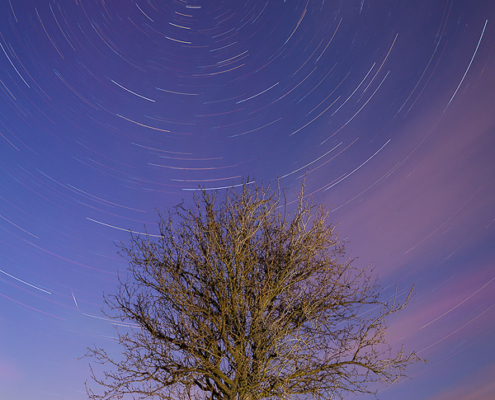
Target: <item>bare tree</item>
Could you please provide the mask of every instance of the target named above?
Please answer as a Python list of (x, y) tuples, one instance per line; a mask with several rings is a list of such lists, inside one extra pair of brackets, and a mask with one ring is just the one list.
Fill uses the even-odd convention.
[(414, 354), (405, 354), (402, 349), (393, 355), (385, 340), (385, 318), (402, 309), (410, 297), (400, 304), (396, 296), (386, 303), (380, 300), (380, 289), (370, 271), (357, 269), (344, 255), (344, 244), (338, 240), (335, 227), (329, 224), (326, 209), (305, 200), (302, 192), (290, 213), (283, 193), (245, 184), (241, 190), (230, 189), (223, 197), (203, 191), (190, 208), (180, 205), (159, 216), (160, 237), (132, 236), (130, 245), (120, 247), (129, 262), (129, 274), (115, 295), (105, 299), (111, 316), (137, 324), (139, 328), (117, 335), (124, 354), (120, 361), (113, 360), (103, 349), (91, 348), (88, 353), (98, 364), (109, 364), (114, 368), (99, 379), (92, 373), (93, 380), (104, 387), (103, 395), (88, 389), (91, 399), (114, 399), (132, 393), (133, 398), (254, 400), (271, 398), (290, 399), (340, 399), (348, 393), (373, 393), (369, 387), (372, 382), (392, 383), (404, 374), (407, 365), (420, 359)]

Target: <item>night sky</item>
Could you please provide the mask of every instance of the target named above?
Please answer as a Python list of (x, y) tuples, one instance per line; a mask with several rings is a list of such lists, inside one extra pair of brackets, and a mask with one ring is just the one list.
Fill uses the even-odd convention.
[(360, 266), (375, 265), (385, 298), (392, 296), (396, 285), (401, 296), (415, 283), (416, 297), (405, 311), (389, 320), (388, 340), (397, 349), (415, 350), (430, 362), (409, 368), (409, 378), (378, 393), (381, 400), (483, 400), (495, 397), (495, 85), (495, 2), (488, 0), (339, 0), (181, 0), (2, 0), (0, 12), (0, 398), (10, 400), (87, 399), (83, 383), (89, 376), (88, 359), (80, 359), (94, 342), (118, 356), (114, 327), (101, 313), (103, 293), (114, 293), (119, 272), (125, 274), (126, 262), (117, 255), (116, 243), (129, 240), (129, 231), (157, 233), (155, 208), (163, 210), (191, 197), (200, 186), (215, 191), (245, 181), (286, 186), (290, 202), (306, 176), (306, 192), (332, 209), (331, 220), (339, 224), (341, 238), (348, 240), (348, 253)]

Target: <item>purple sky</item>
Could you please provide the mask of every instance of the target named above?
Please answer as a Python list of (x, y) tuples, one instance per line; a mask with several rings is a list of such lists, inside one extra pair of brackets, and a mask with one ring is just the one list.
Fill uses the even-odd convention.
[(388, 338), (394, 347), (415, 350), (430, 362), (410, 367), (410, 378), (379, 392), (380, 400), (483, 400), (495, 397), (495, 67), (495, 1), (431, 0), (381, 1), (285, 0), (209, 1), (105, 0), (3, 0), (0, 11), (0, 398), (12, 400), (84, 399), (89, 359), (79, 359), (93, 342), (118, 355), (113, 325), (101, 317), (102, 294), (114, 292), (118, 273), (126, 268), (113, 243), (129, 240), (128, 230), (156, 232), (155, 208), (164, 209), (190, 197), (200, 185), (211, 189), (240, 184), (244, 178), (276, 185), (277, 177), (292, 197), (307, 172), (307, 192), (332, 207), (332, 220), (340, 223), (341, 236), (349, 239), (348, 252), (362, 266), (374, 264), (387, 298), (397, 285), (402, 294), (414, 283), (416, 296), (406, 311), (390, 320)]

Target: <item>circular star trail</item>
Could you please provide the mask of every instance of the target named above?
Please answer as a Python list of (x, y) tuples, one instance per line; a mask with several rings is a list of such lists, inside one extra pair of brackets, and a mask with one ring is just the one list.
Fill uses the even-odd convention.
[(89, 374), (86, 361), (78, 359), (93, 342), (115, 351), (113, 324), (101, 314), (102, 292), (111, 293), (127, 265), (117, 254), (115, 243), (129, 240), (129, 232), (157, 234), (156, 211), (187, 201), (201, 188), (213, 191), (252, 182), (287, 188), (289, 202), (305, 180), (305, 193), (330, 206), (332, 220), (340, 223), (341, 237), (349, 241), (349, 256), (363, 266), (373, 263), (388, 296), (393, 296), (395, 284), (401, 296), (415, 283), (417, 296), (405, 313), (389, 323), (391, 345), (416, 351), (431, 362), (412, 368), (411, 379), (379, 393), (381, 399), (486, 399), (493, 395), (495, 308), (495, 211), (495, 5), (486, 0), (473, 4), (459, 0), (382, 1), (274, 0), (227, 1), (83, 0), (60, 1), (5, 0), (0, 7), (0, 312), (0, 397), (11, 399), (85, 399), (84, 382)]

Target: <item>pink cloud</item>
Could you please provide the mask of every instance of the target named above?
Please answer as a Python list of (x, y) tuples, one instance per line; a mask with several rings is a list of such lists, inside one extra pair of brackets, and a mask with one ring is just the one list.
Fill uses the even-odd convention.
[(495, 398), (495, 380), (492, 378), (495, 377), (495, 363), (492, 363), (474, 372), (453, 386), (456, 387), (453, 389), (449, 388), (441, 393), (433, 396), (425, 400), (486, 400)]
[(389, 343), (414, 343), (415, 350), (420, 352), (421, 357), (429, 357), (433, 354), (441, 353), (447, 347), (451, 347), (452, 341), (458, 342), (473, 336), (474, 333), (480, 329), (480, 324), (486, 325), (493, 312), (493, 293), (495, 289), (495, 278), (492, 263), (481, 264), (477, 269), (465, 274), (457, 275), (455, 279), (444, 281), (440, 287), (431, 293), (424, 293), (419, 297), (415, 298), (414, 302), (399, 315), (391, 320), (387, 333)]
[[(353, 178), (354, 184), (358, 182), (361, 191), (386, 174), (385, 164), (395, 171), (374, 187), (338, 211), (343, 233), (349, 236), (353, 253), (377, 264), (383, 273), (392, 273), (397, 267), (406, 263), (418, 267), (436, 257), (447, 256), (482, 226), (487, 227), (488, 217), (493, 218), (492, 207), (495, 200), (495, 185), (491, 174), (492, 166), (492, 154), (488, 152), (494, 118), (492, 113), (467, 107), (458, 110), (451, 106), (445, 115), (439, 107), (428, 116), (402, 127), (403, 132), (389, 144), (380, 156)], [(472, 96), (487, 96), (478, 90)], [(352, 191), (352, 185), (344, 188), (346, 192)], [(419, 143), (413, 140), (418, 137), (422, 138)]]

